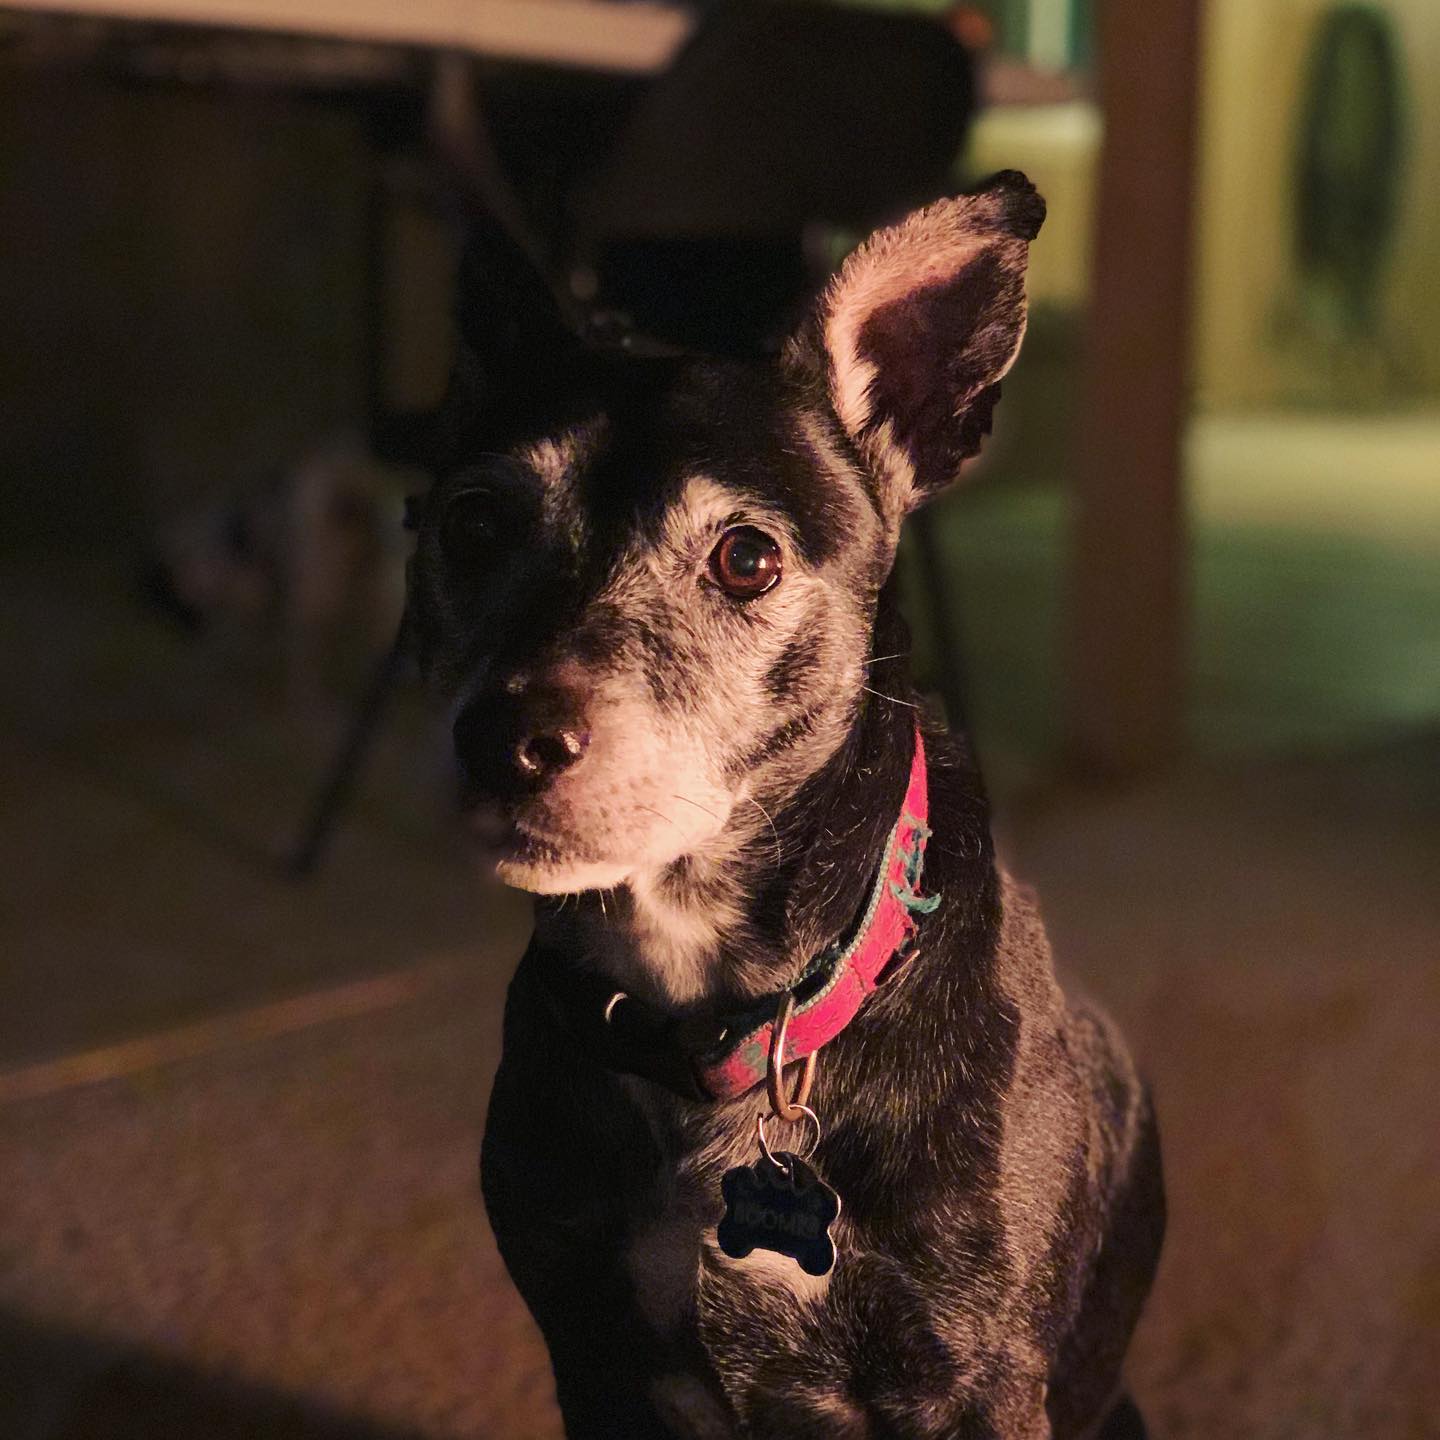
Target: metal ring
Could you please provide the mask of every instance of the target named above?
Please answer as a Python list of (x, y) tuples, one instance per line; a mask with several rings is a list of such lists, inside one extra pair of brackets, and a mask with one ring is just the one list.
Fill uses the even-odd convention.
[[(807, 1105), (799, 1105), (797, 1118), (809, 1119), (815, 1130), (810, 1145), (797, 1157), (802, 1160), (808, 1160), (814, 1153), (818, 1146), (821, 1136), (821, 1127), (817, 1114)], [(782, 1172), (788, 1175), (789, 1167), (776, 1157), (769, 1147), (765, 1132), (765, 1125), (767, 1117), (762, 1113), (757, 1116), (756, 1124), (758, 1141), (764, 1158)]]
[(790, 1123), (799, 1119), (807, 1112), (807, 1104), (814, 1078), (819, 1052), (813, 1051), (803, 1058), (803, 1070), (793, 1096), (788, 1099), (782, 1093), (781, 1086), (784, 1063), (784, 1048), (788, 1024), (796, 1002), (793, 992), (786, 992), (780, 1004), (773, 1026), (768, 1058), (767, 1087), (772, 1111), (777, 1118)]
[(612, 1022), (613, 1014), (618, 1004), (629, 998), (626, 992), (617, 990), (608, 1000), (603, 1011), (603, 1019), (607, 1025)]

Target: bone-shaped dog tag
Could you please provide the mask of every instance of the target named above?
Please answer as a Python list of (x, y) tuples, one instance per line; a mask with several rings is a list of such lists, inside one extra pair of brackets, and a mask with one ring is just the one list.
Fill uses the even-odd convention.
[(733, 1168), (722, 1179), (722, 1193), (726, 1208), (717, 1230), (718, 1245), (726, 1255), (740, 1260), (760, 1248), (789, 1256), (807, 1273), (816, 1277), (828, 1274), (837, 1260), (835, 1246), (828, 1229), (840, 1212), (840, 1196), (803, 1160), (790, 1152), (778, 1152), (772, 1160), (763, 1156), (752, 1165)]

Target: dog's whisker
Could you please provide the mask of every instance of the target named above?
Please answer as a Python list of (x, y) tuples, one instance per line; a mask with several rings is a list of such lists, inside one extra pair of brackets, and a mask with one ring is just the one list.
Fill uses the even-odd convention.
[(861, 685), (862, 690), (894, 704), (904, 706), (908, 708), (918, 708), (916, 704), (878, 691), (869, 686)]
[(747, 800), (757, 808), (770, 826), (775, 843), (777, 865), (782, 864), (783, 854), (781, 842), (778, 830), (770, 814), (756, 798), (747, 796)]
[(647, 805), (640, 805), (638, 808), (647, 813), (654, 815), (670, 824), (684, 837), (684, 831), (674, 819), (655, 808)]
[(670, 797), (678, 800), (700, 810), (718, 823), (719, 823), (719, 818), (715, 813), (704, 806), (683, 795), (675, 794)]
[(867, 668), (870, 666), (883, 661), (908, 657), (911, 652), (906, 651), (904, 652), (894, 652), (890, 654), (874, 656), (860, 663), (862, 668)]

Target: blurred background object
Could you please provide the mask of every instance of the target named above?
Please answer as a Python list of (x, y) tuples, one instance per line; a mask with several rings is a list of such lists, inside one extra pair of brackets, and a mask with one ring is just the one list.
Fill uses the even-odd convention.
[(806, 241), (825, 229), (859, 237), (883, 221), (946, 194), (975, 109), (972, 57), (943, 27), (914, 17), (796, 1), (782, 5), (742, 4), (720, 7), (706, 16), (670, 71), (641, 98), (609, 153), (587, 183), (579, 214), (579, 257), (593, 268), (598, 295), (643, 331), (698, 348), (733, 352), (777, 346), (800, 303), (822, 281), (829, 264), (823, 236), (808, 255)]
[[(0, 7), (0, 741), (0, 1435), (553, 1437), (546, 1360), (486, 1235), (473, 1173), (505, 979), (526, 933), (524, 904), (476, 885), (450, 826), (444, 731), (388, 656), (404, 549), (399, 504), (423, 471), (452, 353), (451, 310), (464, 227), (485, 215), (523, 243), (577, 325), (637, 342), (762, 351), (860, 233), (887, 215), (1008, 166), (1029, 172), (1051, 207), (1031, 264), (1032, 328), (974, 475), (931, 513), (903, 567), (922, 673), (978, 738), (1010, 863), (1039, 885), (1065, 964), (1118, 1011), (1158, 1085), (1175, 1219), (1163, 1277), (1134, 1356), (1135, 1386), (1158, 1437), (1424, 1436), (1440, 1411), (1440, 1173), (1432, 1114), (1440, 980), (1440, 13), (1431, 0), (1006, 0), (913, 8), (754, 1), (691, 7), (589, 0), (50, 0)], [(286, 869), (325, 777), (340, 822), (328, 864), (302, 885)]]
[[(1352, 392), (1360, 402), (1375, 392), (1365, 360), (1382, 341), (1380, 302), (1395, 235), (1397, 197), (1405, 192), (1406, 143), (1397, 34), (1387, 15), (1374, 7), (1355, 5), (1332, 8), (1317, 26), (1308, 60), (1305, 98), (1296, 151), (1299, 171), (1292, 232), (1304, 321), (1315, 341), (1332, 349), (1336, 393)], [(1403, 374), (1385, 378), (1403, 383)]]

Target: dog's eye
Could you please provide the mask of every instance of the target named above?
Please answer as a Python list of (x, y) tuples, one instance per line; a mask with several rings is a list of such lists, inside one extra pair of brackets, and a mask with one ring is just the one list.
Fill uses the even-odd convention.
[(713, 578), (726, 593), (737, 599), (753, 598), (771, 589), (781, 579), (782, 559), (780, 547), (771, 537), (752, 527), (740, 526), (726, 532), (712, 553), (710, 567)]
[(489, 557), (500, 539), (501, 531), (495, 498), (484, 491), (468, 491), (455, 496), (445, 507), (440, 527), (440, 545), (446, 560), (456, 564), (474, 563)]

